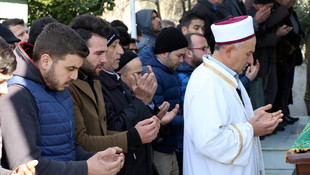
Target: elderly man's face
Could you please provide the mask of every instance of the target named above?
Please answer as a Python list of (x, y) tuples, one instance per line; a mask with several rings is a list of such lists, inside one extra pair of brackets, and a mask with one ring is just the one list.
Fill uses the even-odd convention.
[(255, 50), (256, 41), (256, 37), (254, 37), (250, 39), (245, 41), (245, 42), (241, 47), (239, 51), (236, 48), (231, 51), (231, 57), (232, 65), (231, 69), (238, 73), (238, 74), (242, 74), (246, 67), (252, 62), (253, 62), (253, 54)]
[(135, 74), (137, 74), (140, 79), (142, 77), (142, 73), (143, 69), (142, 68), (142, 64), (139, 58), (137, 57), (132, 60), (125, 65), (125, 69), (123, 73), (121, 74), (121, 78), (131, 89), (133, 80), (135, 78)]
[(103, 64), (103, 68), (107, 71), (112, 72), (119, 67), (120, 57), (123, 53), (124, 55), (124, 51), (123, 49), (119, 43), (120, 39), (117, 39), (111, 43), (108, 47), (106, 55), (107, 59), (106, 63)]

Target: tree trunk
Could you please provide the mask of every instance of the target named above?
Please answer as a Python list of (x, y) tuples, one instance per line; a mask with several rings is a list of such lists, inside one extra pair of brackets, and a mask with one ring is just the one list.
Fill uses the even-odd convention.
[(159, 1), (160, 0), (156, 0), (155, 3), (157, 7), (157, 12), (159, 17), (161, 18), (160, 6)]
[(191, 8), (191, 0), (188, 0), (188, 10), (192, 9)]
[(186, 7), (185, 0), (180, 0), (182, 4), (183, 12), (183, 14), (186, 10)]
[(310, 35), (307, 35), (305, 41), (306, 41), (305, 44), (305, 59), (307, 74), (307, 79), (306, 77), (307, 82), (306, 83), (306, 90), (305, 94), (304, 99), (306, 106), (307, 110), (307, 114), (310, 115)]

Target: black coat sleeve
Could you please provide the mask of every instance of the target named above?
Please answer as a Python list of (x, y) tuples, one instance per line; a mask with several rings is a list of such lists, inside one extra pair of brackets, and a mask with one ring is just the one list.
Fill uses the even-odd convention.
[(107, 116), (108, 122), (108, 128), (109, 130), (120, 131), (124, 131), (129, 130), (134, 127), (139, 122), (145, 119), (152, 117), (153, 115), (147, 106), (140, 100), (132, 95), (124, 86), (123, 89), (124, 90), (116, 89), (111, 90), (107, 89), (103, 86), (102, 88), (104, 97)]

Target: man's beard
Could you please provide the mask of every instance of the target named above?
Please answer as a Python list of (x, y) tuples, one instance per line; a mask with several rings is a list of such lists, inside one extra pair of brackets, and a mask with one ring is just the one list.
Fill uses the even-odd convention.
[(55, 73), (55, 66), (53, 63), (50, 69), (46, 74), (44, 78), (45, 83), (49, 90), (52, 91), (56, 92), (60, 90), (57, 89), (57, 85), (59, 84), (59, 81), (54, 78), (56, 78)]
[(195, 54), (193, 54), (193, 58), (192, 62), (195, 67), (195, 68), (199, 66), (202, 62), (202, 57), (200, 60), (199, 57), (198, 58)]
[(86, 59), (85, 58), (83, 64), (80, 69), (88, 76), (92, 77), (96, 77), (100, 76), (96, 73), (96, 68)]

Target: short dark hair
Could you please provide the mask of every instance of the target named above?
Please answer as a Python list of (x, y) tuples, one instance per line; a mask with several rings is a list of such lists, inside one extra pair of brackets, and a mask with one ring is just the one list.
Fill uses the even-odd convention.
[(44, 29), (38, 37), (35, 43), (33, 54), (33, 61), (38, 61), (43, 54), (49, 54), (53, 59), (53, 61), (57, 61), (64, 58), (67, 54), (71, 54), (81, 56), (79, 57), (85, 58), (88, 56), (89, 52), (87, 45), (83, 39), (71, 28), (61, 23), (50, 23), (44, 27)]
[(129, 45), (130, 43), (131, 38), (130, 37), (126, 30), (122, 27), (116, 27), (113, 29), (117, 30), (118, 33), (120, 37), (120, 44), (123, 46)]
[(97, 34), (104, 38), (108, 38), (111, 32), (111, 27), (110, 23), (109, 23), (103, 19), (92, 15), (90, 14), (82, 14), (84, 15), (80, 15), (74, 18), (69, 25), (72, 28), (87, 42), (92, 36), (93, 34)]
[(32, 24), (30, 29), (28, 43), (30, 43), (34, 45), (35, 42), (40, 33), (42, 32), (44, 27), (48, 24), (54, 22), (58, 22), (57, 20), (51, 17), (41, 17), (43, 18), (36, 19)]
[(191, 11), (184, 12), (184, 13), (180, 21), (182, 27), (183, 26), (184, 26), (188, 28), (192, 20), (199, 19), (204, 21), (204, 19), (199, 17), (196, 15), (190, 10)]
[(199, 33), (188, 33), (190, 34), (186, 34), (185, 37), (187, 39), (188, 43), (188, 48), (191, 48), (193, 45), (192, 38), (191, 40), (192, 36), (199, 36), (203, 37), (205, 36)]
[(130, 41), (130, 43), (135, 43), (136, 45), (137, 40), (133, 38), (131, 38)]
[(111, 23), (111, 27), (115, 28), (118, 27), (123, 27), (126, 31), (127, 33), (128, 31), (128, 26), (127, 28), (126, 23), (125, 25), (122, 21), (118, 20), (113, 20)]
[(13, 19), (8, 19), (2, 22), (2, 24), (8, 27), (12, 26), (21, 25), (25, 25), (24, 20), (22, 19), (15, 18)]
[(0, 38), (0, 73), (5, 74), (11, 74), (15, 71), (17, 64), (16, 58), (13, 52), (7, 42), (1, 37)]

